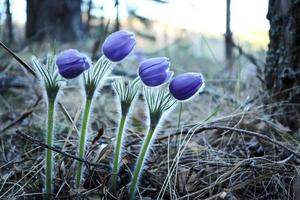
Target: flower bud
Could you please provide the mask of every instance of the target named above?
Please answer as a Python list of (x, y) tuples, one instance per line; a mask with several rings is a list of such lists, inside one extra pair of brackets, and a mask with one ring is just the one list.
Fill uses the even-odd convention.
[(172, 79), (169, 86), (170, 93), (172, 94), (175, 99), (182, 101), (187, 100), (189, 99), (200, 91), (200, 89), (204, 88), (204, 80), (202, 74), (196, 73), (185, 73), (177, 76)]
[(144, 84), (150, 87), (153, 87), (161, 85), (168, 81), (171, 77), (173, 73), (169, 71), (170, 66), (170, 62), (168, 58), (164, 57), (156, 57), (158, 58), (153, 58), (142, 61), (139, 66), (138, 73), (140, 77)]
[(113, 33), (108, 36), (104, 42), (102, 47), (102, 51), (105, 56), (110, 60), (114, 62), (118, 62), (122, 60), (131, 53), (131, 52), (135, 46), (136, 42), (134, 33), (122, 30)]
[(80, 75), (81, 73), (90, 68), (91, 64), (90, 61), (87, 56), (74, 49), (71, 49), (63, 51), (57, 56), (56, 62), (59, 72), (61, 76), (67, 79), (71, 79), (76, 77)]

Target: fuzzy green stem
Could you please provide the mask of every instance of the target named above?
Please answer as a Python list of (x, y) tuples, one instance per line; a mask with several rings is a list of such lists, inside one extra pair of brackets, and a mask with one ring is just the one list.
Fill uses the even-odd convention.
[[(178, 117), (177, 127), (177, 131), (181, 130), (180, 129), (181, 118), (182, 110), (182, 103), (181, 101), (180, 105)], [(175, 152), (177, 152), (178, 137), (178, 133), (176, 136), (175, 143)]]
[[(78, 157), (82, 159), (83, 159), (85, 151), (86, 134), (88, 122), (89, 114), (92, 100), (88, 98), (87, 97), (86, 101), (83, 115), (81, 131), (79, 140), (80, 140), (78, 153)], [(81, 180), (82, 170), (83, 163), (82, 162), (78, 162), (78, 164), (76, 174), (76, 188), (79, 188)]]
[(148, 151), (151, 140), (156, 127), (157, 126), (150, 126), (150, 128), (142, 145), (141, 149), (136, 166), (135, 167), (131, 184), (129, 192), (129, 198), (130, 200), (134, 200), (135, 196), (136, 186), (137, 188), (138, 179), (140, 175), (142, 167), (146, 157), (146, 154)]
[(119, 126), (119, 128), (116, 143), (115, 150), (115, 154), (113, 170), (112, 181), (112, 191), (115, 192), (117, 187), (116, 188), (117, 179), (117, 175), (119, 167), (119, 163), (120, 157), (121, 148), (123, 133), (124, 128), (127, 115), (122, 115)]
[[(45, 199), (50, 199), (50, 196), (52, 192), (52, 150), (48, 149), (46, 149), (46, 184), (45, 182), (46, 188), (46, 195)], [(47, 145), (52, 146), (53, 138), (53, 129), (54, 123), (53, 125), (54, 119), (54, 104), (55, 100), (50, 98), (48, 100), (48, 107), (47, 126), (47, 137), (46, 141)]]
[(181, 101), (178, 115), (177, 128), (178, 130), (180, 127), (181, 120), (182, 108), (182, 103)]

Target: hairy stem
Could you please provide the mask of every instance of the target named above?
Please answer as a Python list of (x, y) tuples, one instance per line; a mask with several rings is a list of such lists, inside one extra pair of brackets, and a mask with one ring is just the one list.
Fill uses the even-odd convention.
[[(85, 151), (86, 134), (88, 121), (90, 109), (91, 107), (91, 99), (87, 98), (86, 101), (83, 115), (81, 131), (79, 140), (80, 140), (79, 144), (78, 157), (82, 159), (83, 159)], [(83, 163), (82, 162), (78, 162), (78, 164), (76, 174), (76, 188), (79, 188), (81, 180), (82, 170)]]
[[(50, 98), (49, 100), (48, 98), (48, 107), (47, 126), (47, 137), (46, 141), (47, 145), (52, 146), (53, 140), (53, 129), (54, 123), (53, 125), (54, 119), (54, 104), (55, 100)], [(52, 191), (52, 150), (48, 149), (46, 151), (46, 175), (45, 173), (46, 179), (46, 184), (45, 182), (46, 188), (46, 199), (50, 199), (50, 195)]]
[(120, 157), (121, 148), (123, 133), (124, 128), (127, 115), (122, 115), (119, 126), (119, 128), (116, 143), (115, 149), (115, 153), (113, 169), (112, 182), (112, 191), (114, 192), (116, 191), (117, 175), (119, 167), (119, 163)]
[[(178, 117), (177, 127), (177, 131), (180, 131), (181, 115), (182, 113), (182, 103), (181, 101), (180, 105)], [(175, 144), (175, 151), (177, 152), (178, 137), (178, 135), (176, 135)]]
[(135, 193), (138, 181), (139, 175), (140, 177), (142, 167), (146, 157), (147, 151), (148, 153), (149, 145), (150, 143), (156, 126), (150, 126), (150, 128), (142, 145), (140, 153), (134, 170), (133, 177), (131, 182), (129, 194), (129, 198), (130, 200), (134, 200), (135, 196)]

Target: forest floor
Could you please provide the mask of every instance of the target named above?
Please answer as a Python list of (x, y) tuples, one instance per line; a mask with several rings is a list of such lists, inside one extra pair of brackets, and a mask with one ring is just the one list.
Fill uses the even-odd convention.
[[(289, 129), (273, 119), (270, 111), (274, 105), (264, 104), (265, 100), (272, 97), (268, 96), (260, 79), (262, 69), (251, 63), (245, 54), (237, 51), (230, 67), (219, 61), (213, 45), (206, 41), (207, 46), (198, 51), (193, 40), (184, 39), (168, 47), (144, 56), (165, 56), (170, 57), (175, 74), (191, 71), (204, 73), (206, 85), (205, 90), (191, 101), (182, 104), (181, 116), (179, 119), (179, 105), (165, 118), (158, 131), (149, 156), (145, 165), (138, 193), (144, 199), (260, 199), (294, 199), (300, 182), (296, 166), (300, 161), (294, 153), (300, 148), (297, 138), (291, 134)], [(44, 172), (44, 148), (16, 133), (16, 129), (43, 143), (45, 134), (46, 105), (40, 83), (24, 70), (10, 57), (2, 53), (0, 71), (0, 199), (39, 199), (42, 195)], [(60, 153), (55, 153), (55, 186), (53, 198), (62, 199), (96, 199), (102, 197), (121, 199), (125, 195), (130, 177), (130, 170), (134, 165), (148, 122), (144, 107), (144, 101), (141, 95), (137, 100), (128, 122), (123, 151), (118, 195), (113, 196), (107, 187), (111, 173), (115, 136), (119, 115), (119, 106), (108, 80), (93, 103), (86, 160), (100, 164), (96, 166), (86, 163), (85, 180), (81, 189), (76, 191), (73, 187), (76, 160)], [(55, 147), (61, 151), (76, 156), (79, 127), (82, 109), (82, 90), (81, 83), (78, 79), (68, 83), (59, 94), (56, 107), (55, 130)], [(123, 64), (113, 71), (112, 76), (123, 75), (130, 77), (135, 76), (137, 65), (136, 57), (132, 56)], [(42, 57), (50, 48), (46, 46), (33, 45), (18, 54), (29, 62), (32, 53)], [(254, 57), (258, 59), (257, 65), (263, 66), (264, 52), (252, 52)], [(71, 44), (57, 48), (75, 47)]]

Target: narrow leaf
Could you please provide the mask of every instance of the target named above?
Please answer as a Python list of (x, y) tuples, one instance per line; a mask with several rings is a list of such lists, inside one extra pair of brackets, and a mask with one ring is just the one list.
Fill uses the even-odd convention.
[(3, 43), (0, 40), (0, 46), (2, 47), (17, 60), (23, 67), (27, 70), (35, 77), (37, 76), (35, 71), (27, 64), (19, 57), (11, 50)]

